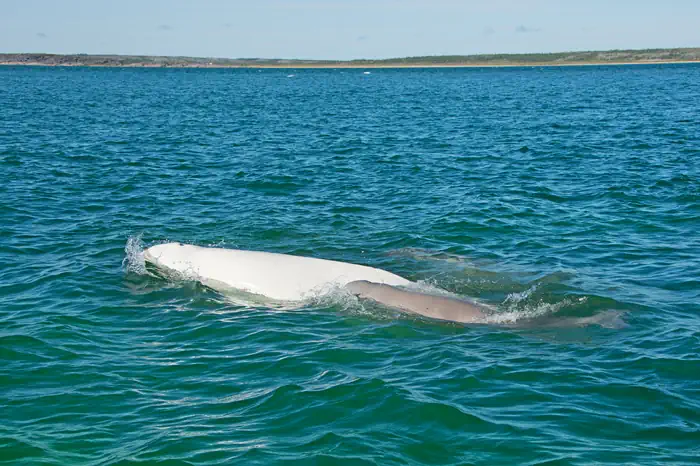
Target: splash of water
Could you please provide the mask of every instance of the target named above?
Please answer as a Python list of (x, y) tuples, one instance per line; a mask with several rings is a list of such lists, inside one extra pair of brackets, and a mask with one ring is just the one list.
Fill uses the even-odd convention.
[(532, 320), (542, 317), (556, 315), (562, 308), (573, 305), (572, 301), (568, 299), (555, 303), (550, 303), (542, 301), (534, 303), (526, 303), (522, 306), (512, 305), (508, 305), (506, 301), (502, 305), (505, 309), (487, 316), (486, 322), (494, 324), (512, 324), (519, 321)]
[(540, 284), (537, 283), (532, 286), (526, 290), (521, 292), (515, 292), (508, 294), (506, 298), (503, 303), (505, 305), (517, 306), (520, 303), (524, 302), (536, 291)]
[(143, 275), (147, 274), (144, 253), (144, 245), (142, 239), (142, 234), (134, 236), (130, 236), (127, 240), (125, 247), (125, 257), (122, 262), (122, 266), (125, 271), (132, 274)]

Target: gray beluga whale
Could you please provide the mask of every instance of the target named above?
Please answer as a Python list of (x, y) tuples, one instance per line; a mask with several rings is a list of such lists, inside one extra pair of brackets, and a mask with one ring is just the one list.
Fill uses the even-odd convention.
[(369, 299), (385, 306), (435, 319), (463, 323), (486, 323), (486, 308), (476, 303), (456, 298), (435, 295), (399, 288), (393, 286), (362, 280), (348, 283), (345, 287), (350, 293), (364, 299)]
[(609, 328), (621, 328), (627, 326), (621, 318), (623, 312), (616, 310), (609, 310), (587, 317), (570, 317), (542, 316), (536, 318), (502, 322), (489, 306), (462, 298), (434, 295), (418, 291), (363, 280), (348, 283), (345, 287), (350, 293), (360, 298), (373, 301), (387, 307), (433, 319), (466, 324), (486, 324), (507, 327), (532, 328), (547, 328), (580, 327), (591, 325), (597, 325)]

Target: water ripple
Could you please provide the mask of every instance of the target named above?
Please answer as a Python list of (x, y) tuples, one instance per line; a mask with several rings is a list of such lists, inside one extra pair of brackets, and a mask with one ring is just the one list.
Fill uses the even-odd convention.
[[(0, 111), (0, 281), (0, 464), (162, 465), (277, 464), (691, 464), (697, 462), (700, 422), (699, 256), (700, 194), (697, 65), (672, 66), (429, 70), (376, 70), (370, 78), (351, 70), (296, 70), (294, 79), (276, 70), (140, 70), (1, 67), (3, 91)], [(275, 308), (216, 293), (193, 281), (167, 279), (145, 267), (143, 246), (167, 241), (281, 252), (354, 262), (384, 268), (419, 282), (422, 289), (473, 297), (493, 308), (492, 322), (511, 322), (539, 316), (589, 317), (608, 312), (623, 313), (625, 328), (468, 327), (410, 316), (342, 296), (319, 297), (298, 308)]]

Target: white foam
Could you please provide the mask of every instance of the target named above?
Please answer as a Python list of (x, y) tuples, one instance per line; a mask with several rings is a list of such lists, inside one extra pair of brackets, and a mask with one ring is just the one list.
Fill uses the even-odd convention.
[(144, 246), (142, 240), (142, 234), (134, 236), (130, 236), (127, 240), (125, 247), (125, 257), (122, 262), (122, 266), (127, 273), (131, 273), (141, 275), (147, 274), (144, 253)]
[(516, 292), (508, 294), (503, 304), (517, 305), (517, 304), (526, 300), (537, 290), (539, 284), (535, 284), (526, 290), (522, 292)]

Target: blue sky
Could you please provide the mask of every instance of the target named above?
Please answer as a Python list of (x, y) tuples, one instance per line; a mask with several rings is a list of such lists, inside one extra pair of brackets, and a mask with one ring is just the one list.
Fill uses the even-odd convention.
[(0, 52), (97, 53), (239, 57), (336, 59), (395, 57), (425, 55), (539, 52), (625, 48), (700, 47), (700, 0), (694, 0), (482, 0), (198, 0), (0, 0)]

